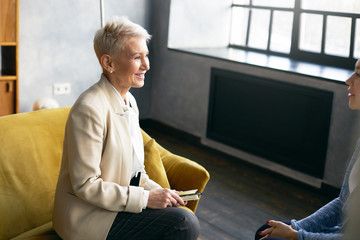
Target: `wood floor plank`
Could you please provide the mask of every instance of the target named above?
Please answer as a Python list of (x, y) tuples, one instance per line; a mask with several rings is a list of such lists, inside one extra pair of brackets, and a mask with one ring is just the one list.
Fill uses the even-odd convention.
[(225, 231), (219, 227), (215, 225), (208, 222), (209, 221), (204, 221), (200, 220), (200, 224), (201, 232), (199, 238), (199, 240), (233, 240), (240, 239), (232, 236), (231, 236)]

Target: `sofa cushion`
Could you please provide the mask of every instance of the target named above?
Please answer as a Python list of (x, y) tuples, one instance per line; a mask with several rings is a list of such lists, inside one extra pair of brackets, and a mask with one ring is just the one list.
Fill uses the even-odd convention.
[(1, 134), (0, 141), (0, 210), (2, 218), (0, 226), (0, 239), (7, 239), (51, 221), (52, 215), (54, 196), (60, 165), (62, 152), (65, 125), (70, 107), (24, 113), (0, 117), (0, 130)]
[(163, 165), (159, 152), (156, 146), (156, 143), (154, 139), (152, 139), (146, 143), (144, 147), (145, 158), (144, 162), (146, 173), (148, 174), (149, 178), (158, 183), (161, 187), (170, 189), (170, 185), (167, 178), (166, 172)]

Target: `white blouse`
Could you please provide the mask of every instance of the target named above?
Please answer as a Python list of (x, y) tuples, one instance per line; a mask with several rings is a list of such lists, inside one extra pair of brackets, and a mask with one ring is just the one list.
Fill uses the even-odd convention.
[[(131, 177), (132, 178), (140, 172), (145, 173), (144, 158), (144, 151), (143, 140), (140, 128), (139, 121), (133, 109), (129, 104), (128, 92), (125, 97), (126, 99), (126, 103), (123, 99), (119, 93), (112, 84), (112, 86), (117, 95), (121, 105), (124, 111), (124, 117), (128, 120), (129, 132), (133, 148), (132, 170)], [(143, 209), (146, 208), (149, 196), (149, 190), (144, 190), (145, 197), (144, 198), (144, 202)]]
[(128, 120), (129, 132), (133, 148), (132, 172), (131, 177), (131, 178), (135, 176), (140, 172), (144, 172), (145, 174), (144, 163), (144, 151), (143, 140), (142, 135), (140, 130), (139, 121), (134, 111), (130, 105), (129, 106), (128, 93), (127, 93), (125, 97), (126, 99), (126, 103), (120, 95), (118, 91), (112, 86), (115, 91), (116, 92), (121, 105), (124, 111), (124, 117)]

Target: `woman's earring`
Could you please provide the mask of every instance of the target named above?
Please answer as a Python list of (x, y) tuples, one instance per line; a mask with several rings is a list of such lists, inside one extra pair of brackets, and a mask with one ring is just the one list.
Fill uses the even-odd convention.
[(113, 70), (110, 70), (110, 73), (113, 73)]

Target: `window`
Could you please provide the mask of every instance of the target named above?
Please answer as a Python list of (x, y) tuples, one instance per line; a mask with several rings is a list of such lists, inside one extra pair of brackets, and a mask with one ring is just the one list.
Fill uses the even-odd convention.
[(360, 57), (360, 0), (346, 0), (342, 1), (324, 0), (233, 0), (232, 9), (232, 18), (230, 38), (230, 47), (252, 50), (265, 53), (289, 57), (293, 59), (313, 62), (321, 64), (348, 68), (352, 69), (356, 60)]

